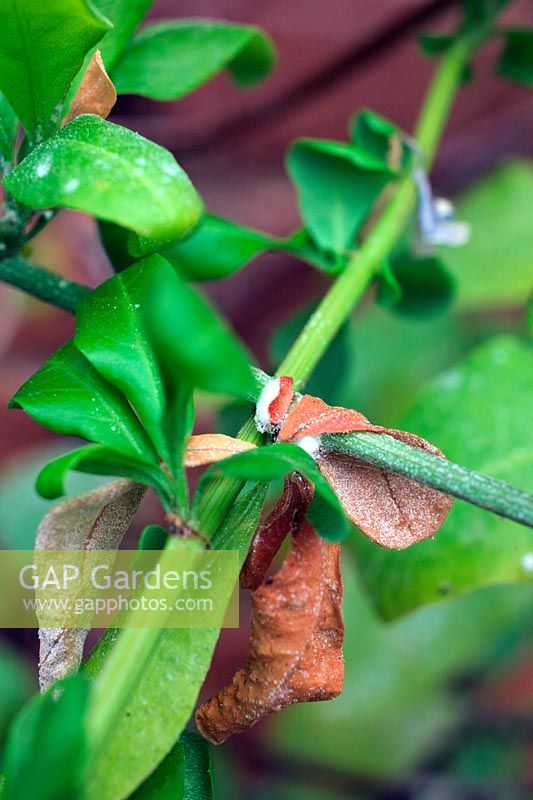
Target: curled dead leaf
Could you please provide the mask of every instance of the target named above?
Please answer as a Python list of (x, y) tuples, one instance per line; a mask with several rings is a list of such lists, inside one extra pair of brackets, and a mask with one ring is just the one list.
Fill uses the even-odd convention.
[(107, 118), (116, 102), (117, 96), (115, 88), (107, 73), (99, 50), (96, 50), (89, 62), (77, 91), (70, 105), (69, 110), (63, 121), (65, 125), (74, 118), (83, 114), (94, 114), (103, 118)]
[(309, 523), (305, 520), (293, 535), (292, 548), (279, 572), (266, 584), (259, 587), (252, 595), (252, 625), (249, 655), (243, 668), (238, 671), (230, 684), (199, 708), (196, 714), (196, 723), (201, 733), (213, 743), (220, 744), (232, 735), (248, 729), (265, 716), (293, 703), (332, 699), (340, 694), (344, 678), (344, 665), (342, 653), (343, 629), (341, 610), (342, 588), (339, 545), (329, 543), (317, 535)]
[[(116, 550), (125, 534), (147, 488), (130, 481), (121, 479), (113, 481), (85, 494), (64, 501), (53, 507), (43, 519), (38, 530), (36, 544), (36, 550)], [(39, 680), (42, 691), (50, 684), (77, 670), (80, 664), (88, 631), (84, 628), (39, 628), (40, 645)]]
[(312, 499), (313, 491), (309, 482), (297, 473), (286, 477), (282, 495), (271, 512), (263, 523), (259, 525), (255, 533), (245, 562), (242, 569), (240, 578), (241, 586), (254, 592), (263, 582), (266, 574), (275, 556), (288, 533), (297, 531)]
[[(435, 534), (442, 525), (451, 507), (452, 498), (438, 491), (383, 469), (369, 465), (345, 454), (319, 450), (316, 460), (321, 471), (337, 494), (349, 519), (368, 537), (382, 546), (392, 549), (403, 549)], [(444, 454), (429, 442), (413, 434), (373, 425), (361, 414), (355, 410), (329, 406), (318, 398), (305, 395), (289, 413), (279, 431), (279, 441), (296, 442), (306, 437), (318, 437), (322, 434), (330, 434), (363, 431), (390, 436), (407, 444), (443, 458)]]
[[(451, 497), (429, 487), (340, 453), (330, 451), (320, 454), (317, 461), (322, 472), (338, 496), (348, 517), (368, 538), (389, 549), (403, 549), (434, 535), (443, 524), (452, 504)], [(416, 447), (437, 456), (444, 457), (441, 451), (423, 439), (412, 434), (390, 429), (387, 434), (411, 446)]]

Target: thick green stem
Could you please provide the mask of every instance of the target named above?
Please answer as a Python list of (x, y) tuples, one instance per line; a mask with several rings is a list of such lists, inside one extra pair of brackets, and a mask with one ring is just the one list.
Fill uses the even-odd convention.
[(90, 292), (90, 288), (69, 280), (30, 263), (18, 255), (0, 260), (0, 280), (9, 284), (39, 299), (73, 313), (78, 302)]
[(325, 435), (322, 439), (323, 448), (346, 453), (367, 463), (375, 465), (457, 497), (485, 509), (533, 528), (533, 495), (520, 490), (501, 480), (476, 472), (403, 443), (385, 435), (365, 432), (360, 433)]

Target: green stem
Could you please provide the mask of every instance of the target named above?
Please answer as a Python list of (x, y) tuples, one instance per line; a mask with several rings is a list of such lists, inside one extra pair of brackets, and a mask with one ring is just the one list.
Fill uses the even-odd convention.
[(39, 299), (73, 313), (78, 302), (90, 292), (90, 288), (69, 280), (30, 263), (18, 255), (0, 260), (0, 280), (24, 291)]
[[(353, 254), (342, 274), (337, 278), (303, 329), (277, 371), (276, 375), (291, 375), (299, 389), (304, 385), (340, 328), (368, 287), (381, 265), (399, 239), (416, 203), (416, 190), (413, 179), (409, 175), (401, 180), (392, 198), (360, 249)], [(422, 109), (415, 133), (415, 137), (429, 164), (432, 160), (447, 119), (456, 90), (460, 83), (464, 68), (472, 54), (472, 45), (460, 39), (448, 50), (437, 71)], [(234, 479), (221, 478), (213, 481), (202, 501), (200, 516), (203, 532), (209, 536), (215, 531), (242, 487), (242, 483)], [(259, 444), (261, 439), (253, 423), (249, 418), (239, 433), (239, 438)]]
[(501, 480), (484, 475), (396, 440), (387, 435), (365, 432), (358, 433), (326, 435), (322, 437), (322, 445), (327, 449), (342, 452), (416, 481), (500, 515), (533, 528), (533, 495), (520, 490)]

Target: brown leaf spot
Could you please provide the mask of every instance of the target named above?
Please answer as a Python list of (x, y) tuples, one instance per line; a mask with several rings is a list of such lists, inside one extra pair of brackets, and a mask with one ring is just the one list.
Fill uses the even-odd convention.
[(82, 114), (94, 114), (107, 119), (116, 101), (117, 97), (115, 88), (105, 69), (99, 50), (96, 50), (87, 67), (77, 91), (70, 105), (69, 111), (63, 121), (63, 125)]
[(249, 655), (245, 664), (236, 674), (231, 683), (203, 705), (196, 713), (196, 723), (201, 733), (215, 744), (222, 743), (231, 735), (248, 729), (265, 716), (293, 703), (332, 699), (341, 692), (344, 676), (344, 665), (342, 653), (343, 627), (341, 612), (342, 588), (339, 560), (339, 545), (329, 543), (318, 536), (308, 522), (304, 522), (294, 536), (291, 550), (280, 570), (267, 585), (260, 586), (252, 595), (252, 625)]

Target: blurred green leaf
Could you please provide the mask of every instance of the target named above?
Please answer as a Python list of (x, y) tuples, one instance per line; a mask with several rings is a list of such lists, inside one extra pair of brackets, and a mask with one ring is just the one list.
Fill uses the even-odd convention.
[(164, 275), (167, 267), (166, 263), (156, 255), (134, 265), (103, 283), (92, 292), (76, 307), (76, 333), (74, 339), (76, 346), (99, 373), (126, 396), (136, 411), (160, 456), (168, 461), (170, 452), (162, 427), (166, 399), (162, 378), (156, 356), (145, 325), (146, 309), (146, 299), (152, 287), (157, 284), (160, 271)]
[[(170, 750), (188, 722), (210, 663), (219, 632), (213, 629), (166, 629), (162, 631), (142, 679), (131, 696), (122, 716), (94, 770), (89, 777), (86, 800), (114, 800), (118, 797), (126, 797), (153, 771)], [(263, 484), (240, 493), (211, 543), (215, 549), (239, 549), (242, 564), (259, 519), (267, 488)], [(92, 652), (85, 669), (89, 677), (97, 672), (114, 638), (109, 636)]]
[(392, 268), (390, 259), (387, 259), (382, 262), (378, 279), (378, 289), (376, 298), (377, 303), (385, 308), (391, 308), (395, 306), (401, 301), (403, 294), (402, 288)]
[(447, 740), (460, 726), (468, 709), (468, 700), (456, 690), (457, 681), (476, 673), (492, 659), (504, 642), (523, 642), (530, 623), (532, 594), (530, 587), (506, 586), (491, 587), (445, 603), (421, 609), (394, 623), (384, 623), (377, 615), (359, 579), (350, 553), (343, 549), (345, 643), (344, 648), (346, 676), (344, 689), (339, 698), (330, 702), (295, 705), (269, 720), (276, 752), (305, 759), (325, 768), (335, 768), (359, 775), (372, 774), (382, 778), (410, 775), (447, 747)]
[(503, 77), (528, 86), (533, 86), (533, 28), (529, 29), (519, 29), (507, 30), (503, 31), (504, 47), (497, 68), (498, 74)]
[(153, 0), (92, 0), (93, 5), (114, 25), (106, 34), (98, 46), (107, 71), (111, 72), (118, 58), (130, 40), (137, 27), (152, 4)]
[(44, 694), (34, 698), (22, 710), (14, 721), (8, 739), (5, 760), (6, 782), (3, 797), (7, 800), (70, 800), (77, 795), (85, 758), (85, 742), (84, 719), (90, 684), (79, 674), (56, 684)]
[(377, 198), (394, 174), (381, 160), (354, 146), (338, 142), (309, 139), (299, 139), (292, 145), (287, 158), (287, 169), (297, 190), (301, 215), (307, 229), (320, 248), (342, 254), (355, 244), (355, 237)]
[(164, 365), (170, 383), (183, 384), (217, 393), (226, 393), (240, 397), (256, 397), (257, 387), (250, 368), (248, 355), (221, 317), (210, 306), (205, 300), (177, 275), (174, 269), (159, 256), (157, 262), (158, 276), (147, 302), (148, 313), (147, 328), (160, 362)]
[[(422, 393), (412, 409), (398, 421), (398, 427), (415, 432), (435, 443), (452, 460), (465, 466), (508, 481), (520, 488), (527, 488), (533, 476), (533, 429), (528, 423), (533, 382), (533, 353), (529, 345), (507, 336), (490, 341), (472, 353), (461, 365), (437, 378)], [(437, 536), (401, 552), (385, 551), (359, 535), (356, 540), (363, 575), (383, 614), (388, 618), (399, 616), (416, 607), (467, 592), (489, 584), (532, 581), (531, 560), (533, 551), (531, 533), (527, 528), (457, 500)]]
[(448, 34), (425, 33), (419, 37), (419, 42), (422, 52), (427, 56), (432, 57), (443, 54), (455, 40), (455, 36)]
[(39, 142), (52, 134), (59, 124), (63, 103), (71, 83), (81, 66), (86, 54), (104, 35), (110, 27), (108, 21), (84, 0), (47, 0), (45, 4), (37, 0), (0, 0), (0, 88), (20, 118), (32, 142)]
[(145, 28), (137, 35), (126, 49), (112, 71), (112, 78), (119, 94), (138, 94), (158, 100), (175, 100), (193, 91), (223, 69), (227, 69), (236, 83), (243, 87), (250, 86), (264, 78), (272, 68), (275, 58), (273, 47), (268, 37), (257, 28), (207, 20), (176, 20), (158, 23)]
[(36, 483), (36, 489), (43, 498), (55, 499), (65, 494), (65, 481), (68, 473), (72, 470), (106, 476), (124, 477), (139, 483), (152, 487), (156, 491), (166, 508), (168, 508), (171, 491), (164, 473), (159, 467), (122, 455), (100, 445), (89, 445), (59, 456), (45, 465), (39, 472)]
[(533, 201), (533, 167), (525, 161), (515, 161), (501, 167), (466, 190), (456, 201), (457, 217), (470, 223), (472, 231), (469, 243), (462, 248), (441, 250), (439, 255), (455, 277), (457, 286), (456, 302), (462, 309), (480, 309), (490, 307), (510, 307), (524, 304), (533, 287), (533, 228), (524, 209), (529, 207)]
[(472, 28), (480, 28), (488, 25), (493, 22), (505, 6), (509, 4), (510, 0), (461, 0), (464, 17), (464, 25), (467, 29)]
[[(40, 497), (35, 490), (35, 476), (46, 461), (59, 457), (70, 447), (68, 440), (63, 440), (52, 446), (50, 444), (33, 448), (6, 466), (0, 475), (0, 546), (18, 550), (33, 549), (35, 542), (35, 535), (39, 524), (44, 516), (50, 509), (51, 503)], [(92, 490), (104, 482), (101, 477), (74, 472), (69, 479), (66, 495), (73, 496)]]
[[(351, 120), (349, 126), (350, 138), (354, 146), (382, 161), (384, 165), (388, 165), (398, 171), (406, 167), (410, 157), (411, 148), (406, 142), (406, 138), (398, 127), (385, 118), (368, 109), (362, 108)], [(397, 152), (393, 146), (395, 140)], [(398, 163), (392, 163), (396, 158)]]
[(2, 92), (0, 92), (0, 177), (4, 174), (13, 161), (13, 151), (17, 131), (18, 121), (17, 117), (15, 113)]
[(442, 260), (437, 256), (416, 257), (408, 253), (402, 253), (391, 260), (389, 272), (382, 270), (378, 292), (378, 301), (387, 307), (393, 307), (395, 312), (422, 316), (439, 312), (446, 308), (453, 298), (455, 287), (455, 281), (446, 268)]
[(330, 485), (323, 476), (313, 458), (297, 445), (278, 443), (246, 451), (214, 464), (206, 470), (198, 486), (195, 502), (199, 503), (203, 493), (203, 488), (215, 475), (225, 475), (245, 480), (251, 480), (264, 482), (283, 477), (293, 471), (300, 472), (314, 484), (315, 493), (306, 516), (321, 536), (332, 541), (341, 541), (348, 533), (348, 523), (340, 502)]
[(86, 439), (100, 443), (123, 454), (154, 464), (158, 463), (156, 455), (139, 422), (122, 394), (104, 380), (72, 343), (68, 342), (49, 359), (17, 392), (10, 402), (10, 407), (23, 409), (40, 424), (59, 433), (78, 435)]
[(5, 178), (4, 185), (21, 202), (33, 208), (60, 207), (80, 210), (149, 236), (177, 238), (185, 233), (198, 222), (202, 208), (200, 199), (186, 174), (168, 151), (127, 129), (106, 121), (95, 115), (81, 115), (73, 120), (51, 139), (34, 150)]
[(0, 735), (4, 741), (7, 727), (13, 716), (27, 699), (33, 688), (33, 681), (28, 664), (24, 661), (23, 656), (9, 646), (7, 642), (0, 641)]

